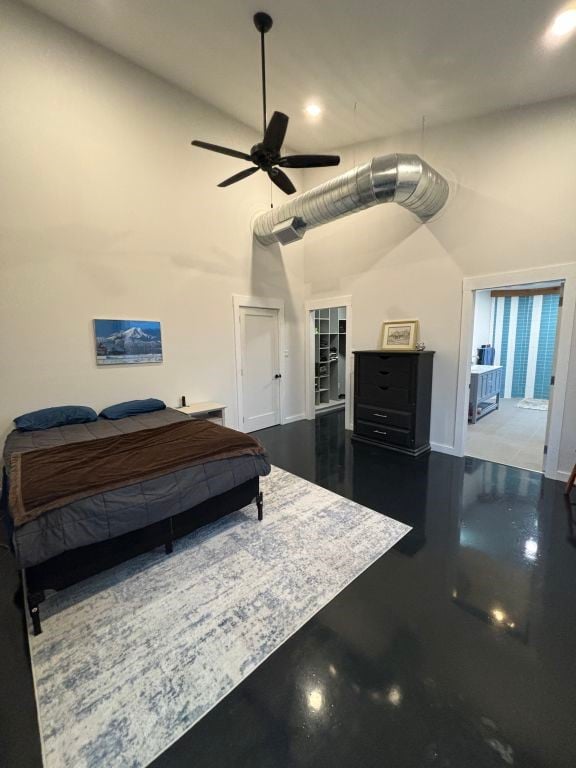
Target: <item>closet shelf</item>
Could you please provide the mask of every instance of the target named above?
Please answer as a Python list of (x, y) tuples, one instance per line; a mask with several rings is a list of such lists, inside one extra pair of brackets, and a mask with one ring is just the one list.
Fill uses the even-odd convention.
[(326, 408), (335, 409), (344, 406), (344, 399), (340, 397), (346, 387), (346, 332), (345, 307), (334, 307), (315, 311), (315, 336), (319, 337), (315, 344), (315, 388), (315, 404), (317, 412)]

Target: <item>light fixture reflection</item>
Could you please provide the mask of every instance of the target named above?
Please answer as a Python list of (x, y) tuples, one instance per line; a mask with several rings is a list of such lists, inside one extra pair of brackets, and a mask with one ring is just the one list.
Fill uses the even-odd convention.
[(502, 610), (498, 608), (494, 608), (493, 610), (492, 608), (491, 614), (495, 622), (499, 623), (503, 623), (505, 621), (506, 617), (506, 613)]
[(499, 608), (493, 608), (490, 613), (494, 623), (500, 626), (510, 629), (515, 629), (515, 622), (511, 621), (505, 611)]
[(524, 549), (524, 554), (527, 559), (534, 560), (536, 559), (538, 551), (538, 542), (534, 539), (529, 539), (525, 542)]
[(323, 694), (321, 690), (316, 688), (309, 691), (308, 696), (308, 705), (311, 710), (315, 712), (319, 712), (323, 708), (324, 700)]
[(387, 692), (387, 698), (388, 702), (394, 706), (399, 706), (402, 701), (402, 692), (401, 688), (397, 685), (391, 685)]

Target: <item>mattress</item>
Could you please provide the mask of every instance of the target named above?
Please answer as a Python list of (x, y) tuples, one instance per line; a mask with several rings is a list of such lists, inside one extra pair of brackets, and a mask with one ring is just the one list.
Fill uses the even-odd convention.
[[(186, 511), (209, 498), (219, 495), (255, 477), (270, 473), (270, 465), (265, 455), (247, 455), (213, 461), (169, 473), (160, 477), (139, 482), (88, 497), (47, 512), (40, 517), (13, 530), (12, 539), (17, 561), (20, 569), (36, 565), (68, 550), (110, 539)], [(191, 418), (171, 408), (113, 421), (102, 419), (93, 422), (30, 432), (12, 431), (6, 441), (3, 455), (6, 472), (10, 470), (10, 458), (13, 453), (102, 438), (166, 425)]]

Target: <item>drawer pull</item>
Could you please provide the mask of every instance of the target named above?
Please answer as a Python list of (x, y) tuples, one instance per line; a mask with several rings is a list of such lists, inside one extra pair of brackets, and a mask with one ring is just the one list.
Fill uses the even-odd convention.
[(390, 375), (390, 371), (381, 371), (383, 370), (379, 371), (379, 374), (383, 376), (387, 376)]
[(390, 387), (386, 385), (378, 385), (381, 390), (385, 391), (389, 389)]
[(382, 418), (383, 419), (387, 419), (388, 417), (387, 415), (383, 415), (378, 413), (373, 413), (372, 415), (376, 417)]
[(373, 432), (379, 434), (386, 436), (387, 434), (388, 433), (380, 430), (375, 429)]

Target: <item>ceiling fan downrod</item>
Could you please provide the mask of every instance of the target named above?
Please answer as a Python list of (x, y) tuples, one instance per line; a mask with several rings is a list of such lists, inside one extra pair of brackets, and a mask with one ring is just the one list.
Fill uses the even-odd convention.
[(263, 106), (263, 130), (265, 134), (267, 124), (267, 113), (266, 90), (266, 72), (265, 49), (265, 34), (272, 28), (273, 21), (270, 15), (264, 12), (257, 12), (253, 18), (255, 26), (260, 33), (261, 51), (262, 92)]

